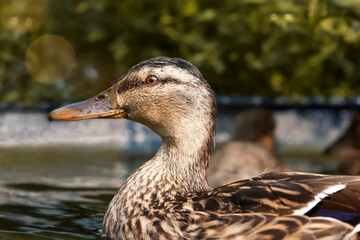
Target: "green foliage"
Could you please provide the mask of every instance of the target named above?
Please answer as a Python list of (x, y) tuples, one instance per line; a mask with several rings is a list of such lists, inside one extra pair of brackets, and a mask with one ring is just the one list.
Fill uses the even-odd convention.
[[(130, 67), (134, 64), (146, 59), (161, 55), (184, 58), (197, 66), (216, 91), (225, 94), (255, 95), (272, 96), (281, 95), (297, 99), (303, 96), (353, 96), (359, 94), (360, 66), (360, 2), (356, 0), (289, 0), (285, 1), (273, 0), (230, 0), (226, 1), (204, 0), (176, 0), (172, 1), (146, 0), (43, 0), (45, 9), (29, 2), (40, 0), (0, 0), (0, 100), (7, 102), (21, 102), (24, 106), (46, 101), (73, 101), (89, 97), (105, 89)], [(42, 84), (28, 74), (25, 61), (26, 52), (31, 43), (44, 34), (57, 34), (68, 40), (74, 48), (77, 56), (77, 63), (65, 80), (52, 84)]]

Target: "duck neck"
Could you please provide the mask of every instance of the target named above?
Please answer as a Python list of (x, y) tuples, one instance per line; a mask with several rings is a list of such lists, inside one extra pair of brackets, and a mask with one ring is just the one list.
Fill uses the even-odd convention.
[[(159, 194), (161, 192), (167, 197), (159, 198), (164, 201), (174, 200), (179, 196), (186, 196), (190, 193), (207, 191), (211, 189), (207, 182), (206, 175), (206, 171), (210, 158), (210, 153), (214, 144), (215, 126), (216, 112), (205, 112), (200, 116), (207, 116), (202, 119), (198, 119), (193, 116), (186, 118), (178, 124), (172, 126), (180, 126), (176, 129), (172, 129), (165, 134), (160, 134), (163, 140), (163, 143), (156, 155), (133, 173), (120, 189), (120, 193), (130, 191), (137, 193), (155, 191)], [(216, 110), (215, 103), (210, 109)]]
[(159, 134), (163, 140), (163, 144), (156, 155), (153, 161), (158, 161), (164, 167), (158, 171), (166, 172), (171, 179), (164, 179), (164, 181), (176, 181), (176, 188), (180, 191), (184, 191), (185, 194), (204, 191), (210, 189), (206, 179), (206, 172), (210, 159), (210, 155), (214, 142), (216, 122), (216, 108), (215, 103), (212, 107), (203, 108), (201, 114), (196, 114), (179, 117), (176, 123), (169, 127), (170, 130), (165, 134)]
[[(155, 161), (159, 161), (163, 167), (162, 171), (166, 171), (171, 180), (167, 178), (167, 182), (172, 180), (176, 182), (175, 186), (185, 194), (209, 190), (209, 186), (206, 179), (206, 171), (210, 158), (210, 154), (213, 144), (213, 136), (206, 139), (197, 138), (185, 138), (188, 140), (180, 141), (174, 141), (174, 139), (168, 140), (164, 140), (163, 144), (156, 156)], [(191, 135), (197, 135), (196, 133)]]
[(131, 175), (123, 185), (119, 192), (125, 193), (130, 192), (138, 196), (132, 199), (147, 198), (151, 199), (155, 202), (149, 202), (149, 208), (154, 203), (159, 204), (159, 202), (168, 202), (172, 200), (176, 200), (182, 196), (186, 196), (190, 193), (207, 191), (211, 189), (207, 182), (206, 175), (206, 171), (210, 158), (210, 153), (213, 145), (215, 125), (212, 130), (206, 130), (207, 134), (197, 134), (200, 132), (182, 132), (182, 134), (176, 134), (177, 138), (169, 137), (163, 138), (163, 143), (159, 150), (153, 158), (144, 164)]

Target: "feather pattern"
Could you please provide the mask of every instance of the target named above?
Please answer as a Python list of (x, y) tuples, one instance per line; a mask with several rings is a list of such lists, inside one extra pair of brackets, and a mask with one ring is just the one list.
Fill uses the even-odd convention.
[[(195, 67), (184, 60), (164, 57), (157, 57), (143, 62), (131, 68), (114, 86), (90, 100), (64, 107), (51, 113), (49, 118), (63, 120), (78, 120), (90, 118), (125, 118), (139, 122), (149, 127), (162, 137), (163, 143), (156, 155), (133, 173), (122, 185), (110, 203), (103, 222), (103, 232), (112, 239), (252, 239), (356, 239), (359, 228), (359, 221), (348, 223), (320, 214), (329, 211), (337, 212), (356, 217), (360, 216), (360, 176), (332, 176), (292, 171), (269, 173), (257, 177), (228, 184), (214, 189), (209, 186), (206, 179), (206, 171), (210, 158), (210, 153), (213, 146), (216, 122), (216, 107), (214, 94), (206, 81)], [(153, 81), (150, 85), (146, 80), (150, 75)]]

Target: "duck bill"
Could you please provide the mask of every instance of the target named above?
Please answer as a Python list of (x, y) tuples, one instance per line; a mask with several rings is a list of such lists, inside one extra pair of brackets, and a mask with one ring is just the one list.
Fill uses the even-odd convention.
[(76, 103), (65, 106), (61, 108), (55, 110), (51, 112), (49, 116), (49, 120), (57, 120), (74, 121), (86, 119), (103, 118), (124, 118), (127, 116), (127, 112), (123, 109), (119, 108), (117, 102), (115, 92), (110, 88), (91, 99)]

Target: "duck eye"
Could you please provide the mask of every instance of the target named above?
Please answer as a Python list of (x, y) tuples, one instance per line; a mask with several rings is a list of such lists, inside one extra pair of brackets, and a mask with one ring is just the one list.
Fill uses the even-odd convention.
[(158, 80), (156, 76), (150, 76), (146, 79), (146, 83), (149, 85), (155, 85), (156, 84)]

